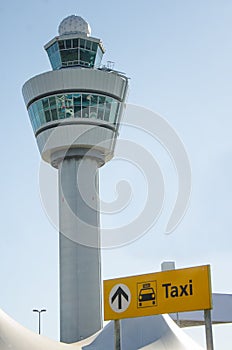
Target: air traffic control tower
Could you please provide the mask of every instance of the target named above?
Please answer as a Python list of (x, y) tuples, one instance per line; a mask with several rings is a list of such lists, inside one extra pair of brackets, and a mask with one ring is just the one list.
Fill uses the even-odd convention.
[(128, 80), (125, 75), (101, 66), (101, 60), (104, 53), (104, 48), (101, 40), (90, 36), (90, 26), (84, 19), (78, 16), (73, 15), (64, 19), (59, 26), (59, 34), (45, 45), (46, 50), (53, 70), (36, 76), (27, 81), (23, 87), (23, 95), (40, 153), (43, 160), (58, 169), (59, 187), (59, 202), (60, 304), (60, 341), (67, 343), (73, 343), (92, 335), (102, 327), (100, 235), (99, 220), (98, 169), (113, 157), (114, 149), (124, 102), (127, 94)]

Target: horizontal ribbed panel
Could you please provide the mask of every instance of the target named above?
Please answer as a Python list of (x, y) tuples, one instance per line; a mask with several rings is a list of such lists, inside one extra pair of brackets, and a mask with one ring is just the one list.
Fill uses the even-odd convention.
[(68, 68), (55, 71), (50, 71), (36, 76), (27, 81), (24, 85), (22, 90), (24, 99), (26, 106), (35, 100), (43, 96), (57, 92), (72, 91), (92, 91), (111, 96), (121, 101), (125, 99), (125, 97), (127, 86), (127, 78), (120, 75), (114, 72), (110, 72), (99, 70), (81, 68), (71, 69)]

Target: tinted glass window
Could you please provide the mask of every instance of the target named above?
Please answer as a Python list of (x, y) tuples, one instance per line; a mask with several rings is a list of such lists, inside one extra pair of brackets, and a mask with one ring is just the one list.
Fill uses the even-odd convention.
[(92, 45), (91, 41), (88, 41), (87, 39), (86, 44), (86, 49), (91, 50), (91, 45), (92, 47), (91, 43)]
[(51, 97), (50, 96), (49, 101), (50, 108), (56, 108), (56, 98), (55, 97)]
[(81, 48), (85, 48), (85, 40), (84, 39), (80, 39), (80, 46)]
[(73, 39), (73, 47), (76, 48), (79, 46), (79, 39)]
[(50, 112), (48, 109), (46, 112), (45, 110), (45, 118), (46, 122), (50, 122), (51, 121), (51, 117)]
[(64, 41), (62, 40), (60, 40), (59, 43), (59, 48), (62, 49), (60, 50), (65, 49)]
[(71, 42), (71, 40), (66, 40), (66, 49), (70, 49), (72, 47)]
[(68, 49), (70, 50), (65, 50), (61, 51), (61, 58), (62, 62), (68, 62), (77, 61), (78, 57), (77, 53), (77, 49)]
[(57, 110), (56, 109), (52, 109), (51, 112), (52, 120), (57, 120), (58, 119)]
[(92, 49), (93, 51), (97, 51), (98, 45), (97, 43), (93, 42), (92, 45)]
[(45, 110), (47, 110), (49, 107), (48, 99), (47, 98), (42, 100), (43, 108)]
[(39, 129), (42, 126), (49, 122), (61, 119), (76, 118), (81, 118), (98, 119), (103, 120), (112, 124), (116, 124), (118, 119), (118, 114), (120, 103), (116, 100), (110, 97), (88, 93), (70, 93), (68, 94), (56, 95), (45, 98), (35, 102), (29, 107), (29, 116), (31, 120), (32, 126), (35, 131)]

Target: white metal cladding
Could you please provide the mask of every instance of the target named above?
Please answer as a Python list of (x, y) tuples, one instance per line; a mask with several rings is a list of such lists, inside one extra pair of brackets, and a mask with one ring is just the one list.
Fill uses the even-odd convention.
[(114, 145), (116, 134), (113, 130), (103, 127), (96, 126), (92, 125), (76, 124), (70, 125), (62, 125), (62, 127), (56, 127), (47, 129), (40, 133), (37, 137), (37, 142), (39, 150), (44, 161), (51, 163), (51, 155), (55, 152), (62, 150), (67, 150), (71, 148), (86, 148), (90, 149), (92, 148), (101, 150), (105, 156), (106, 160), (109, 160), (113, 155)]
[(25, 83), (22, 90), (24, 99), (26, 106), (32, 101), (46, 95), (51, 95), (57, 92), (72, 91), (93, 91), (102, 94), (111, 96), (121, 101), (125, 100), (127, 87), (127, 78), (114, 72), (110, 71), (111, 72), (84, 68), (68, 68), (64, 69), (51, 71), (38, 75), (32, 78)]

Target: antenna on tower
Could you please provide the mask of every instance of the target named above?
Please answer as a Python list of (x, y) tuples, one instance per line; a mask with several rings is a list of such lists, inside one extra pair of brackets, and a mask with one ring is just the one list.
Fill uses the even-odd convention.
[(115, 65), (115, 62), (109, 60), (108, 62), (107, 60), (107, 69), (113, 70)]

